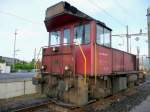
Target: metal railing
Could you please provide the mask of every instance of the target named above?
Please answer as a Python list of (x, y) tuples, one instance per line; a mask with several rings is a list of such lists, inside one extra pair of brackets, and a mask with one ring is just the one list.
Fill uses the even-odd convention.
[(80, 46), (79, 47), (81, 52), (84, 59), (84, 82), (86, 85), (86, 79), (87, 81), (86, 76), (86, 70), (87, 72), (86, 68), (87, 60), (84, 52), (83, 51), (83, 50), (79, 42), (76, 43)]

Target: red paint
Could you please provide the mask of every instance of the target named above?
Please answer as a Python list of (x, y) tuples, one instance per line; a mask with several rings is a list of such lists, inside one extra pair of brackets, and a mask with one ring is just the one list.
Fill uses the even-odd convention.
[(90, 35), (91, 39), (91, 46), (90, 44), (91, 48), (91, 74), (89, 75), (93, 76), (94, 74), (94, 67), (95, 69), (94, 62), (94, 48), (93, 43), (95, 43), (96, 33), (95, 35), (96, 29), (96, 25), (95, 21), (92, 21), (91, 23), (91, 27), (90, 31), (91, 31)]
[[(76, 71), (76, 74), (84, 74), (84, 59), (80, 50), (78, 46), (76, 46), (76, 50), (75, 54), (76, 58), (75, 56), (76, 64), (75, 62), (76, 67), (75, 65), (76, 70), (75, 68)], [(90, 75), (91, 73), (91, 65), (92, 67), (91, 62), (91, 53), (90, 44), (86, 45), (82, 45), (82, 48), (87, 60), (87, 66), (86, 64), (87, 68), (87, 74)]]
[(97, 58), (97, 75), (108, 75), (115, 72), (122, 72), (135, 71), (136, 69), (136, 56), (119, 50), (115, 49), (102, 46), (98, 45), (96, 46), (97, 56), (96, 54)]
[(126, 53), (124, 53), (124, 70), (127, 71), (131, 71), (137, 69), (135, 68), (136, 62), (136, 56)]
[[(82, 20), (76, 17), (70, 15), (66, 15), (64, 14), (52, 19), (48, 22), (45, 22), (48, 31), (59, 29), (61, 32), (61, 44), (63, 40), (63, 31), (66, 27), (71, 29), (71, 44), (69, 45), (62, 45), (58, 47), (58, 51), (57, 52), (53, 52), (51, 47), (44, 48), (43, 53), (43, 59), (42, 64), (47, 66), (46, 72), (51, 73), (64, 74), (64, 69), (66, 65), (71, 67), (72, 70), (75, 75), (84, 75), (84, 60), (80, 50), (78, 46), (74, 45), (73, 46), (74, 30), (74, 26), (79, 23), (82, 22), (82, 23), (86, 22), (86, 21), (82, 19)], [(97, 65), (96, 67), (95, 64), (95, 52), (94, 47), (95, 43), (96, 31), (96, 23), (93, 19), (93, 21), (89, 21), (91, 26), (90, 33), (90, 43), (88, 44), (81, 45), (82, 48), (87, 60), (87, 75), (94, 75), (94, 68), (97, 67), (96, 72), (98, 76), (105, 75), (109, 75), (113, 73), (114, 72), (120, 72), (133, 71), (137, 69), (135, 67), (136, 63), (136, 56), (134, 55), (129, 54), (122, 51), (111, 48), (106, 47), (99, 45), (96, 44), (96, 59)]]
[(112, 49), (112, 56), (113, 54), (112, 59), (113, 60), (112, 64), (113, 62), (112, 67), (113, 71), (115, 72), (120, 71), (118, 72), (124, 71), (124, 52), (114, 49)]
[(51, 73), (51, 69), (52, 65), (51, 62), (52, 58), (49, 56), (45, 55), (44, 57), (43, 55), (42, 61), (42, 65), (46, 65), (47, 67), (45, 72), (50, 73)]
[(98, 45), (96, 45), (96, 49), (97, 53), (96, 52), (97, 59), (96, 63), (97, 61), (97, 74), (100, 75), (107, 75), (111, 73), (112, 73), (112, 53), (110, 48), (105, 47)]
[(79, 18), (79, 17), (67, 14), (64, 14), (60, 15), (50, 19), (49, 21), (45, 21), (45, 24), (48, 32), (49, 31), (59, 28), (57, 27), (65, 26), (69, 23), (73, 23), (73, 24), (79, 21), (85, 21), (85, 19)]

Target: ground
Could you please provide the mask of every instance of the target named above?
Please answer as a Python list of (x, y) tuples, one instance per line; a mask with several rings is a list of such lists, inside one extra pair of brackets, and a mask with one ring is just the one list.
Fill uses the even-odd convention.
[[(128, 90), (124, 92), (122, 92), (114, 96), (110, 97), (106, 99), (100, 103), (97, 102), (98, 104), (86, 106), (84, 109), (84, 112), (92, 112), (90, 111), (95, 112), (150, 112), (150, 76), (148, 76), (146, 82), (142, 84), (135, 88)], [(109, 98), (109, 103), (107, 102), (108, 100)]]
[[(134, 88), (129, 89), (125, 91), (123, 91), (113, 96), (110, 96), (104, 99), (100, 99), (100, 100), (89, 104), (80, 108), (77, 108), (70, 112), (150, 112), (150, 76), (148, 76), (146, 82)], [(5, 100), (0, 100), (0, 111), (4, 112), (8, 112), (8, 110), (12, 110), (20, 107), (24, 107), (28, 105), (32, 105), (34, 103), (40, 103), (41, 101), (45, 101), (49, 100), (45, 97), (40, 95), (35, 94), (33, 95), (29, 95), (16, 98), (9, 99)]]
[(46, 97), (39, 94), (33, 94), (29, 95), (26, 95), (18, 97), (8, 99), (0, 100), (0, 112), (13, 112), (13, 110), (26, 107), (27, 106), (33, 105), (35, 104), (39, 104), (39, 103), (48, 101), (48, 99)]

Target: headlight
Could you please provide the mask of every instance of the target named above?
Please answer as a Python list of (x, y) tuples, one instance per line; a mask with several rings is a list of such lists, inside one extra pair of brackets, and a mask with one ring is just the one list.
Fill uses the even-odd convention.
[(64, 69), (67, 71), (68, 69), (69, 71), (69, 66), (66, 65)]
[(41, 69), (44, 69), (44, 66), (42, 64)]
[(41, 70), (46, 70), (47, 66), (46, 65), (42, 65), (41, 68)]
[(52, 51), (55, 52), (56, 50), (55, 46), (54, 48), (53, 46)]

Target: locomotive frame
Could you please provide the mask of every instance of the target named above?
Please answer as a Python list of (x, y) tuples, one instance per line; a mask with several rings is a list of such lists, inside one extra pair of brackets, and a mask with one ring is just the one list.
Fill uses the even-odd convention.
[[(38, 79), (40, 85), (43, 93), (52, 98), (56, 98), (64, 102), (79, 105), (84, 105), (88, 103), (92, 99), (97, 99), (111, 95), (116, 93), (129, 87), (133, 86), (137, 83), (139, 75), (137, 59), (135, 55), (131, 54), (112, 48), (111, 47), (111, 29), (101, 22), (96, 20), (80, 11), (66, 2), (61, 2), (47, 9), (46, 13), (46, 17), (44, 22), (48, 32), (50, 32), (50, 38), (49, 42), (49, 46), (43, 48), (42, 59), (41, 80)], [(56, 40), (50, 40), (54, 37), (56, 37), (59, 39), (59, 43), (56, 42)], [(69, 38), (69, 43), (64, 43), (66, 37)], [(50, 43), (53, 44), (54, 42), (58, 44), (53, 45), (50, 45)], [(69, 30), (68, 35), (64, 34)], [(102, 44), (102, 37), (103, 39), (103, 45)], [(99, 31), (102, 29), (102, 32)], [(104, 43), (106, 41), (108, 43)]]

